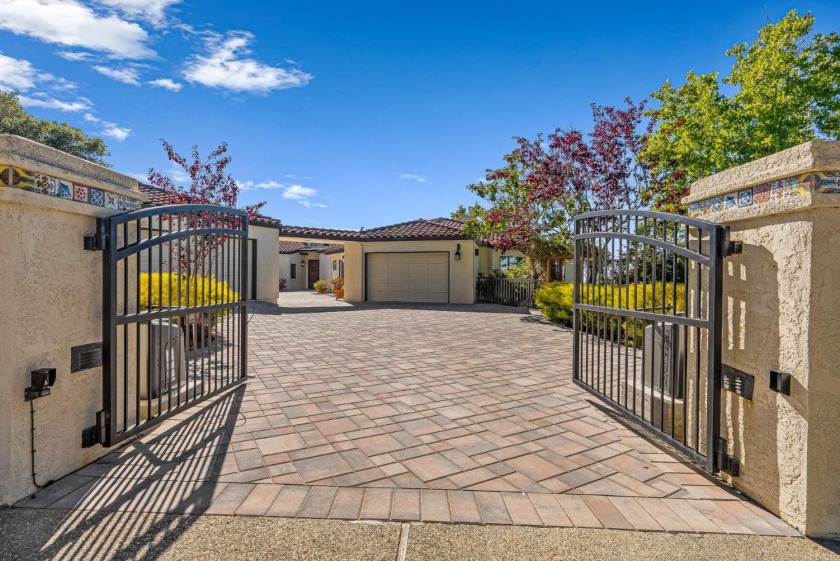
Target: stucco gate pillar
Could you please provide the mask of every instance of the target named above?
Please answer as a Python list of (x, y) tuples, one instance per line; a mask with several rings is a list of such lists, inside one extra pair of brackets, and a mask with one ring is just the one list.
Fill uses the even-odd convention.
[[(40, 485), (64, 476), (104, 455), (108, 450), (100, 446), (82, 448), (82, 431), (95, 423), (97, 413), (102, 407), (102, 369), (96, 362), (73, 365), (73, 350), (102, 344), (103, 253), (84, 250), (83, 237), (96, 233), (97, 219), (139, 208), (146, 197), (138, 191), (138, 180), (20, 137), (4, 134), (0, 136), (0, 494), (0, 506), (13, 503), (36, 491), (32, 473)], [(28, 403), (23, 391), (31, 382), (30, 370), (55, 367), (58, 377), (50, 395)], [(34, 465), (30, 438), (34, 440)]]
[(730, 226), (730, 239), (744, 244), (742, 252), (725, 260), (722, 363), (755, 378), (752, 400), (723, 391), (721, 433), (728, 440), (729, 452), (740, 460), (740, 475), (730, 479), (732, 484), (807, 535), (840, 535), (840, 181), (840, 142), (812, 141), (695, 182), (685, 200), (691, 216)]

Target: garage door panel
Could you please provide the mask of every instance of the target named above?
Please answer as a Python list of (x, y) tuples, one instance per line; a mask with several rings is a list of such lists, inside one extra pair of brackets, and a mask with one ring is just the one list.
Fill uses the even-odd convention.
[(414, 264), (428, 264), (430, 261), (430, 254), (426, 253), (414, 253), (412, 254), (406, 254), (409, 255), (408, 262)]
[(428, 272), (430, 279), (438, 281), (445, 281), (448, 277), (448, 266), (445, 264), (442, 265), (438, 264), (428, 264)]
[(388, 275), (387, 277), (389, 282), (407, 282), (410, 277), (410, 271), (407, 263), (388, 263)]
[(449, 299), (449, 254), (444, 252), (425, 252), (421, 253), (375, 253), (367, 254), (367, 281), (368, 285), (367, 296), (368, 301), (381, 302), (446, 303)]
[(448, 283), (429, 283), (428, 288), (428, 292), (439, 293), (448, 293)]

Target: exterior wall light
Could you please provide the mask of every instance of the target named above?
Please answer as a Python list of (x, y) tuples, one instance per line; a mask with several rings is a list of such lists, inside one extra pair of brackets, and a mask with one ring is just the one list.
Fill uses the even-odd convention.
[(455, 261), (460, 261), (461, 257), (460, 244), (459, 242), (457, 245), (456, 253), (455, 251), (454, 257)]
[(31, 379), (31, 386), (25, 389), (25, 397), (26, 401), (31, 401), (34, 399), (50, 395), (51, 391), (50, 388), (55, 384), (56, 378), (56, 368), (41, 368), (30, 371)]

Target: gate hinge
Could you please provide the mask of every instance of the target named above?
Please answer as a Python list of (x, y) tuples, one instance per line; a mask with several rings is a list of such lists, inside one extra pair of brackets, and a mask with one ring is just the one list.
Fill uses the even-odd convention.
[(726, 257), (737, 254), (741, 254), (743, 251), (743, 241), (726, 241), (724, 244), (723, 256)]
[(102, 444), (105, 427), (105, 410), (96, 413), (97, 420), (96, 424), (82, 431), (82, 448), (87, 448)]
[(715, 444), (716, 463), (718, 471), (725, 473), (733, 477), (739, 477), (740, 463), (737, 457), (728, 454), (728, 444), (726, 439), (718, 437)]
[(83, 245), (85, 250), (94, 251), (101, 251), (105, 249), (107, 240), (107, 235), (102, 233), (98, 233), (93, 235), (84, 236), (83, 241)]

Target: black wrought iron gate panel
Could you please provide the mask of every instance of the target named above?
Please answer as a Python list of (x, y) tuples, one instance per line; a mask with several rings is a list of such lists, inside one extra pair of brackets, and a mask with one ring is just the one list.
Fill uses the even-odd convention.
[(103, 445), (110, 446), (130, 437), (182, 409), (229, 387), (247, 376), (247, 322), (246, 318), (248, 237), (248, 215), (243, 211), (210, 205), (175, 205), (146, 209), (100, 220), (100, 235), (104, 236), (103, 345), (103, 413), (99, 423)]
[(719, 434), (722, 289), (722, 261), (726, 239), (726, 227), (677, 215), (643, 211), (617, 211), (584, 213), (575, 219), (574, 340), (573, 368), (575, 381), (651, 428), (710, 472), (717, 472), (715, 448)]

